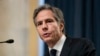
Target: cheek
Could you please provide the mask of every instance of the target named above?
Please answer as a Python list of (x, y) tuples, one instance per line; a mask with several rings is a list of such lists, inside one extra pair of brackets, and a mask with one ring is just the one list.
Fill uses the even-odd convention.
[(37, 33), (38, 31), (39, 35), (41, 35), (41, 31), (42, 32), (40, 28), (37, 28)]
[(56, 41), (58, 40), (60, 36), (60, 32), (59, 27), (54, 27), (50, 30), (52, 30), (52, 34), (51, 37), (53, 37), (53, 40)]
[(43, 39), (42, 36), (41, 32), (42, 33), (43, 32), (39, 29), (37, 29), (37, 31), (41, 39)]
[(55, 32), (59, 32), (59, 26), (57, 25), (51, 25), (50, 27), (49, 25), (49, 30), (54, 33)]

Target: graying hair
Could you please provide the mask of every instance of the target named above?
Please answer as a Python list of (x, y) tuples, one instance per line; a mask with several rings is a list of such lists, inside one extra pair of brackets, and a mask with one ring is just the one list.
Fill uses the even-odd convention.
[[(53, 12), (55, 20), (59, 23), (63, 23), (64, 25), (64, 17), (62, 11), (58, 8), (51, 6), (47, 4), (44, 5), (39, 7), (34, 10), (33, 17), (34, 23), (36, 26), (36, 22), (35, 21), (37, 20), (35, 20), (39, 12), (43, 10), (51, 10)], [(65, 27), (62, 32), (65, 33)]]

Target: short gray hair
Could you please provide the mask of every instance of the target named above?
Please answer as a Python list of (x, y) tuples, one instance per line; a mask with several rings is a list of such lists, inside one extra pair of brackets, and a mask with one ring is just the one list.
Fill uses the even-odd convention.
[[(62, 11), (60, 9), (53, 6), (51, 6), (47, 4), (44, 5), (39, 7), (34, 10), (33, 17), (34, 23), (36, 26), (36, 22), (35, 21), (37, 20), (35, 20), (39, 12), (43, 10), (51, 10), (53, 12), (54, 16), (54, 17), (58, 23), (63, 23), (64, 25), (64, 17)], [(65, 27), (62, 32), (65, 33)]]

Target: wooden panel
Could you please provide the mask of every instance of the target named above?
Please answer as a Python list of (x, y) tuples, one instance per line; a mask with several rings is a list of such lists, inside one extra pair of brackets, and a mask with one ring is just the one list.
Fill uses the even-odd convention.
[(29, 15), (30, 19), (29, 17), (30, 21), (29, 19), (30, 24), (29, 22), (30, 28), (29, 33), (30, 31), (29, 38), (29, 56), (38, 56), (38, 41), (37, 32), (33, 22), (33, 18), (31, 17), (33, 17), (33, 13), (34, 9), (38, 6), (38, 0), (30, 0), (29, 3), (29, 9), (30, 7), (29, 11)]

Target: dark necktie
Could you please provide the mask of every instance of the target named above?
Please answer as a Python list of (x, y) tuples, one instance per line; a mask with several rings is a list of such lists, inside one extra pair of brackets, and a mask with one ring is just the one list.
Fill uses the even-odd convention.
[(53, 49), (51, 49), (50, 54), (52, 56), (56, 56), (56, 54), (57, 50)]

